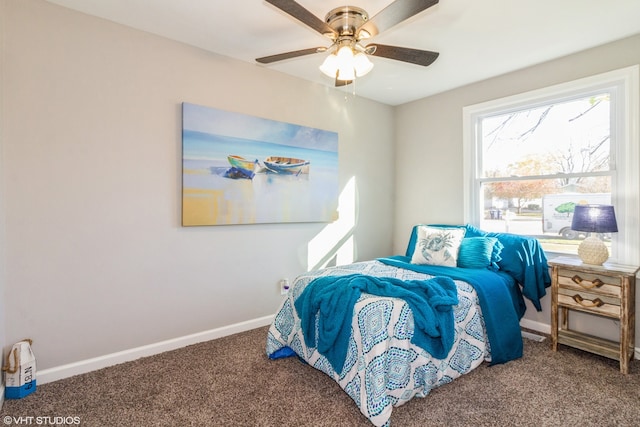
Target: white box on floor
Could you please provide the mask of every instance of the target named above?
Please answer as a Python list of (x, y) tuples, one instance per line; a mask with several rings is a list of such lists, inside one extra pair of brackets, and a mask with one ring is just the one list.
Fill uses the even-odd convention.
[(10, 352), (7, 356), (6, 364), (2, 369), (5, 373), (5, 397), (8, 399), (17, 399), (22, 398), (32, 393), (36, 390), (36, 362), (35, 357), (31, 348), (32, 341), (29, 339), (14, 344)]

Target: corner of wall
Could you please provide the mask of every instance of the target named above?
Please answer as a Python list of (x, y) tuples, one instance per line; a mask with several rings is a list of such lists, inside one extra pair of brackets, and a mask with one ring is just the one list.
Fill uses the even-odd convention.
[[(7, 4), (7, 0), (0, 0), (0, 358), (0, 366), (4, 358), (4, 348), (6, 337), (5, 324), (6, 326), (4, 305), (5, 273), (5, 235), (4, 231), (5, 227), (4, 198), (4, 180), (3, 176), (4, 170), (3, 159), (4, 141), (3, 129), (5, 128), (4, 123), (4, 107), (5, 101), (3, 95), (5, 92), (5, 81), (4, 77), (5, 71), (4, 67), (5, 61), (5, 34), (4, 30), (6, 27), (5, 22)], [(4, 393), (5, 389), (4, 382), (4, 374), (0, 379), (0, 410), (4, 402)]]

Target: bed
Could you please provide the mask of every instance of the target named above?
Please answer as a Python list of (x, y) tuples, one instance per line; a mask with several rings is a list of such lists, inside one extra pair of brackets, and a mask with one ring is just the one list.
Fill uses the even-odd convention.
[(286, 298), (282, 303), (268, 331), (266, 353), (272, 359), (295, 356), (334, 379), (374, 426), (389, 426), (392, 410), (415, 397), (425, 397), (435, 388), (451, 382), (486, 362), (492, 364), (506, 363), (522, 356), (522, 339), (518, 322), (526, 309), (524, 298), (528, 298), (537, 310), (541, 310), (540, 301), (551, 281), (544, 253), (535, 239), (502, 233), (487, 233), (472, 226), (418, 225), (412, 228), (406, 254), (312, 271), (296, 277)]

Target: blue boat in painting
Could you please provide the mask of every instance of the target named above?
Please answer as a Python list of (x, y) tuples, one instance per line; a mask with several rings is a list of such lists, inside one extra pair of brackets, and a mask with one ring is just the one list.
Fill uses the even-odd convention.
[(270, 156), (264, 160), (264, 165), (269, 171), (282, 174), (291, 174), (296, 175), (309, 173), (309, 168), (310, 162), (302, 159), (276, 156)]
[(228, 178), (237, 179), (251, 179), (255, 176), (256, 170), (259, 164), (258, 160), (251, 161), (237, 155), (229, 155), (227, 158), (232, 167), (226, 171), (224, 176)]

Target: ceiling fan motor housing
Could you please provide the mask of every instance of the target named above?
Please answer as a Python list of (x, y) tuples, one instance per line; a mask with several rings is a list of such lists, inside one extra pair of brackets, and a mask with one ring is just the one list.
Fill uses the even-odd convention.
[[(325, 22), (337, 33), (339, 37), (349, 36), (352, 37), (356, 36), (356, 31), (370, 18), (364, 9), (352, 6), (343, 6), (332, 10), (325, 16)], [(335, 35), (331, 33), (331, 37), (335, 37)]]

